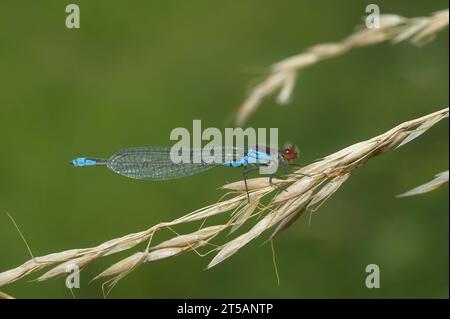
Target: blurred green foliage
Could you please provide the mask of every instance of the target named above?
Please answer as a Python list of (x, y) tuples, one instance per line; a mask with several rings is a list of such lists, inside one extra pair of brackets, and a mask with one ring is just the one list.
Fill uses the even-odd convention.
[[(235, 0), (231, 1), (194, 0), (190, 1), (75, 1), (81, 8), (81, 30), (70, 30), (65, 27), (65, 1), (3, 1), (0, 5), (0, 144), (0, 271), (17, 266), (29, 258), (27, 251), (5, 212), (13, 214), (37, 256), (71, 248), (89, 247), (114, 237), (145, 229), (155, 223), (172, 219), (216, 201), (223, 193), (216, 188), (241, 177), (241, 171), (218, 168), (193, 177), (167, 182), (135, 181), (118, 176), (103, 168), (74, 169), (66, 163), (79, 155), (107, 156), (124, 146), (169, 145), (169, 132), (176, 127), (191, 127), (193, 119), (202, 119), (203, 125), (223, 128), (231, 125), (230, 117), (256, 79), (261, 79), (268, 65), (318, 43), (337, 41), (351, 33), (365, 12), (366, 1)], [(394, 196), (431, 179), (433, 175), (448, 168), (448, 122), (444, 121), (411, 144), (373, 160), (355, 173), (312, 219), (311, 227), (304, 217), (277, 240), (276, 251), (282, 286), (277, 286), (269, 244), (259, 248), (262, 239), (256, 241), (216, 268), (203, 272), (209, 259), (190, 254), (142, 266), (118, 284), (110, 296), (134, 298), (179, 297), (248, 297), (301, 298), (448, 297), (448, 186), (419, 197), (398, 199)], [(383, 132), (399, 123), (448, 106), (448, 30), (420, 49), (407, 43), (396, 45), (384, 44), (356, 50), (305, 69), (299, 76), (292, 103), (287, 107), (279, 107), (269, 98), (248, 122), (249, 127), (279, 127), (280, 141), (291, 140), (300, 146), (303, 163)], [(71, 297), (62, 279), (30, 284), (26, 279), (4, 288), (5, 292), (18, 297)], [(448, 1), (397, 1), (377, 1), (382, 13), (394, 13), (406, 16), (422, 16), (447, 7)], [(92, 277), (127, 253), (101, 259), (82, 272), (82, 287), (74, 292), (78, 297), (101, 297), (100, 283), (87, 284)], [(381, 267), (381, 289), (365, 289), (365, 267), (372, 262)]]

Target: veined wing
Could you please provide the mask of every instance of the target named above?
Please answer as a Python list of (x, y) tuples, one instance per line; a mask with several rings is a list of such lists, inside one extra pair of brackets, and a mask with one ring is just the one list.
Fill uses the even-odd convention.
[[(130, 148), (121, 150), (113, 155), (107, 162), (107, 166), (113, 171), (121, 175), (136, 179), (166, 180), (179, 178), (196, 174), (219, 165), (215, 163), (194, 163), (191, 161), (187, 163), (175, 163), (171, 160), (169, 147), (141, 147), (139, 148)], [(191, 160), (194, 155), (199, 155), (200, 150), (190, 150)]]

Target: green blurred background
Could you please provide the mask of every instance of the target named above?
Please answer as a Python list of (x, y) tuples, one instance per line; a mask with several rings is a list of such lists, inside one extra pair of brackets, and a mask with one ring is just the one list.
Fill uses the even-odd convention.
[[(365, 14), (366, 1), (235, 0), (231, 1), (194, 0), (190, 1), (75, 1), (81, 8), (81, 30), (70, 30), (65, 27), (66, 1), (3, 1), (0, 5), (0, 142), (0, 271), (15, 267), (29, 258), (27, 250), (6, 214), (12, 213), (37, 256), (71, 248), (89, 247), (118, 236), (145, 229), (158, 222), (170, 220), (215, 201), (223, 194), (216, 187), (241, 178), (241, 170), (218, 169), (185, 179), (163, 182), (139, 181), (123, 178), (103, 168), (73, 169), (67, 162), (79, 155), (107, 156), (124, 146), (170, 145), (169, 134), (174, 127), (192, 127), (192, 119), (202, 119), (204, 127), (230, 127), (230, 117), (256, 80), (262, 78), (268, 65), (319, 43), (339, 40), (351, 32)], [(429, 180), (437, 173), (448, 168), (448, 121), (443, 121), (417, 140), (398, 150), (374, 159), (354, 174), (314, 217), (309, 227), (307, 218), (302, 218), (277, 240), (276, 249), (281, 285), (277, 286), (269, 245), (259, 246), (265, 238), (260, 238), (223, 263), (208, 271), (203, 270), (211, 257), (200, 258), (193, 253), (142, 266), (118, 284), (110, 296), (118, 298), (227, 297), (311, 298), (448, 297), (448, 185), (422, 196), (397, 200), (394, 196)], [(398, 45), (383, 44), (356, 50), (306, 69), (300, 73), (291, 105), (279, 107), (269, 98), (248, 122), (251, 127), (279, 127), (280, 142), (291, 140), (300, 146), (304, 163), (385, 131), (398, 123), (436, 111), (448, 105), (448, 33), (446, 29), (432, 42), (419, 49), (406, 42)], [(30, 284), (31, 277), (3, 288), (5, 292), (20, 298), (72, 298), (62, 279)], [(406, 16), (422, 16), (448, 7), (448, 1), (396, 1), (376, 1), (383, 13), (394, 13)], [(100, 283), (87, 284), (91, 278), (127, 253), (101, 259), (82, 272), (81, 288), (74, 292), (78, 298), (101, 298)], [(381, 269), (381, 289), (368, 290), (364, 285), (366, 264), (377, 263)]]

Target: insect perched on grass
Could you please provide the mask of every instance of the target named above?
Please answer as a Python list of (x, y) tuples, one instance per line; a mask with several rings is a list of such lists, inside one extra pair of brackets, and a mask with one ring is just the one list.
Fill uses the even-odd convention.
[[(83, 157), (76, 158), (69, 163), (76, 167), (105, 165), (111, 170), (121, 175), (134, 179), (157, 180), (167, 180), (179, 178), (196, 174), (218, 166), (226, 166), (234, 168), (240, 167), (244, 168), (243, 173), (247, 191), (248, 192), (246, 181), (249, 173), (257, 170), (262, 166), (267, 167), (280, 164), (285, 174), (287, 165), (294, 165), (293, 161), (297, 159), (298, 155), (298, 149), (291, 144), (285, 144), (283, 148), (275, 150), (265, 146), (248, 147), (244, 149), (236, 148), (221, 148), (220, 161), (215, 161), (207, 162), (202, 159), (202, 149), (196, 149), (188, 150), (188, 161), (176, 163), (171, 159), (171, 147), (147, 147), (129, 148), (123, 149), (113, 154), (110, 158), (106, 159)], [(277, 173), (269, 174), (269, 180), (272, 185), (272, 179)], [(198, 162), (191, 160), (196, 156), (202, 160)]]

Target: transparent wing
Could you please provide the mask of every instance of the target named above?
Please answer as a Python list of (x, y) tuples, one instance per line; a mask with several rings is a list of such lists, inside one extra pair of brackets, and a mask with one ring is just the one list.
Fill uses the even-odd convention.
[[(213, 163), (209, 164), (204, 162), (198, 163), (188, 162), (190, 163), (175, 163), (171, 160), (169, 147), (142, 147), (138, 148), (130, 148), (121, 150), (113, 155), (108, 161), (107, 166), (113, 171), (121, 175), (132, 178), (137, 179), (166, 180), (179, 178), (196, 174), (209, 169), (219, 164)], [(190, 150), (190, 156), (192, 160), (194, 155), (198, 155), (201, 150)]]

